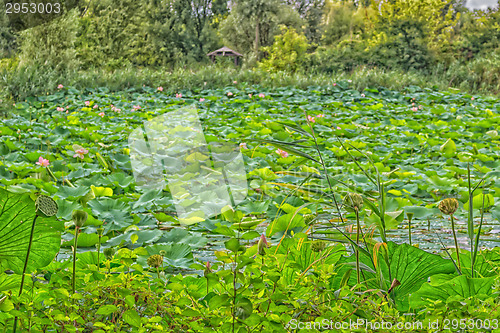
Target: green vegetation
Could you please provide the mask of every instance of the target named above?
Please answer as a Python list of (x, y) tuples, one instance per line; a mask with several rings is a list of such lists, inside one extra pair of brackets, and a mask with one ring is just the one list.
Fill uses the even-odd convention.
[[(499, 10), (469, 11), (461, 0), (236, 0), (60, 1), (61, 13), (29, 14), (0, 12), (0, 332), (225, 332), (392, 331), (396, 332), (477, 331), (500, 332), (500, 172), (500, 99)], [(220, 58), (212, 65), (206, 54), (225, 45), (243, 54), (242, 66), (235, 66), (232, 58)], [(235, 188), (234, 160), (241, 158), (242, 178)], [(246, 190), (242, 198), (236, 199), (240, 186)], [(218, 180), (215, 193), (205, 192)], [(178, 121), (172, 129), (161, 122)], [(202, 194), (191, 192), (191, 182)]]
[[(8, 250), (0, 255), (0, 329), (10, 332), (15, 320), (17, 329), (109, 332), (118, 330), (151, 332), (174, 331), (275, 332), (298, 331), (298, 325), (357, 321), (403, 323), (423, 322), (423, 327), (415, 332), (433, 331), (427, 327), (439, 319), (440, 327), (455, 325), (451, 320), (467, 318), (465, 325), (498, 329), (500, 280), (498, 181), (498, 99), (412, 87), (401, 92), (373, 87), (358, 92), (345, 80), (326, 87), (294, 88), (262, 88), (238, 82), (220, 89), (179, 90), (172, 94), (157, 86), (112, 93), (106, 88), (80, 90), (62, 86), (50, 95), (29, 98), (16, 104), (16, 113), (1, 122), (1, 185), (0, 246)], [(188, 227), (179, 225), (169, 188), (139, 193), (132, 173), (127, 139), (132, 130), (150, 119), (186, 106), (196, 107), (208, 142), (239, 143), (247, 167), (249, 190), (246, 200), (214, 217)], [(41, 193), (54, 199), (58, 206), (42, 207)], [(55, 217), (36, 216), (37, 208), (48, 216), (54, 212), (51, 207), (58, 207)], [(411, 229), (405, 216), (412, 216)], [(27, 274), (22, 285), (23, 267)]]
[[(191, 76), (206, 77), (207, 73), (229, 68), (226, 79), (217, 81), (216, 87), (221, 88), (235, 80), (243, 82), (243, 77), (253, 77), (248, 82), (270, 81), (267, 77), (269, 72), (280, 73), (270, 85), (279, 85), (282, 77), (301, 86), (302, 77), (318, 82), (324, 81), (324, 77), (365, 76), (366, 72), (377, 78), (377, 84), (391, 89), (409, 86), (416, 76), (422, 84), (433, 78), (426, 86), (438, 85), (442, 89), (453, 87), (470, 92), (497, 94), (500, 89), (498, 45), (499, 10), (469, 12), (462, 1), (421, 0), (401, 1), (355, 1), (317, 0), (257, 1), (237, 0), (229, 9), (227, 1), (160, 1), (154, 0), (138, 3), (130, 0), (78, 1), (61, 1), (64, 11), (58, 15), (40, 15), (0, 14), (0, 100), (17, 101), (53, 90), (62, 79), (66, 85), (85, 88), (96, 80), (103, 86), (116, 87), (115, 91), (146, 85), (155, 86), (173, 83), (172, 89), (183, 88), (190, 89)], [(230, 47), (243, 54), (243, 69), (232, 71), (229, 59), (218, 59), (220, 67), (210, 67), (207, 53), (224, 45)], [(386, 79), (378, 77), (380, 72), (392, 78), (385, 86)]]

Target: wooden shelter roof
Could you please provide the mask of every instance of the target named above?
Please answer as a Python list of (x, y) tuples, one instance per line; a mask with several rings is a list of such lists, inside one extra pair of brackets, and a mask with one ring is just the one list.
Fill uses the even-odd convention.
[(208, 53), (207, 56), (216, 56), (220, 55), (225, 56), (243, 56), (243, 55), (225, 46), (221, 48), (212, 52)]

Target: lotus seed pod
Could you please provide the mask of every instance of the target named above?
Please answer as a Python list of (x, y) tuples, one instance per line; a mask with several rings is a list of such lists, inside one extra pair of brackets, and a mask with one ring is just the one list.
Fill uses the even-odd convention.
[(259, 240), (258, 245), (258, 251), (259, 255), (264, 255), (265, 253), (265, 248), (269, 247), (268, 246), (267, 240), (264, 234), (262, 234)]
[(80, 228), (81, 227), (84, 225), (88, 217), (88, 216), (87, 212), (80, 210), (74, 210), (72, 214), (72, 219), (76, 227)]
[(305, 224), (308, 225), (316, 218), (316, 216), (312, 214), (306, 214), (303, 216)]
[(324, 250), (326, 247), (326, 242), (322, 241), (316, 241), (312, 243), (311, 246), (312, 251), (316, 252), (320, 252)]
[(348, 193), (344, 198), (344, 204), (347, 208), (354, 209), (358, 211), (360, 210), (363, 205), (363, 197), (360, 195), (356, 193)]
[(156, 254), (151, 256), (147, 259), (147, 264), (151, 267), (157, 268), (161, 266), (163, 262), (163, 257), (159, 255)]
[(412, 212), (408, 212), (407, 215), (408, 220), (412, 221), (411, 220), (413, 219), (414, 213)]
[(56, 202), (50, 197), (45, 195), (39, 195), (35, 201), (36, 213), (38, 216), (49, 217), (56, 215), (58, 211), (58, 206)]
[(159, 252), (160, 256), (165, 257), (166, 255), (166, 251), (164, 250), (160, 250)]
[(105, 248), (103, 251), (103, 253), (107, 260), (111, 260), (113, 257), (115, 253), (115, 249), (113, 248)]
[(104, 228), (100, 227), (98, 228), (96, 229), (98, 230), (96, 230), (99, 237), (101, 237), (103, 234)]
[(438, 207), (441, 212), (442, 213), (446, 215), (451, 215), (455, 213), (458, 208), (459, 205), (457, 199), (453, 198), (448, 198), (443, 200), (439, 203)]

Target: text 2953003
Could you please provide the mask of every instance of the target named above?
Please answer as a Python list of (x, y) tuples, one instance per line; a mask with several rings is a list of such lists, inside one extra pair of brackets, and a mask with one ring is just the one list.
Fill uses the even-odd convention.
[(6, 2), (5, 5), (6, 14), (16, 14), (20, 13), (27, 14), (58, 14), (62, 11), (61, 4), (56, 2), (52, 3), (49, 2), (45, 3), (30, 3)]

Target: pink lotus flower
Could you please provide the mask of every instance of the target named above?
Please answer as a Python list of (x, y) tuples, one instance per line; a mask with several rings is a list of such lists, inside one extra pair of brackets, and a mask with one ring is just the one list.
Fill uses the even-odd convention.
[(163, 86), (162, 88), (161, 86), (156, 89), (161, 92), (163, 91)]
[(80, 148), (75, 151), (75, 155), (73, 157), (77, 158), (84, 159), (85, 156), (84, 155), (88, 153), (88, 150), (84, 148)]
[(232, 92), (228, 92), (227, 95), (229, 97), (233, 96), (233, 93)]
[(65, 87), (61, 84), (60, 84), (56, 87), (59, 89), (61, 89)]
[(309, 115), (307, 115), (307, 120), (310, 122), (315, 123), (315, 118)]
[(414, 112), (418, 111), (418, 108), (416, 107), (412, 107), (411, 111), (412, 110)]
[(68, 114), (69, 112), (67, 109), (65, 113)]
[(120, 113), (121, 111), (122, 110), (118, 108), (113, 105), (111, 105), (111, 110), (115, 112)]
[(247, 144), (245, 143), (240, 143), (239, 145), (240, 149), (248, 149), (247, 146)]
[(336, 86), (338, 84), (334, 83), (333, 82), (333, 86)]
[(253, 95), (252, 94), (248, 94), (249, 98), (252, 98)]
[(182, 98), (182, 94), (180, 93), (176, 93), (176, 98)]
[(104, 112), (100, 112), (98, 115), (102, 117), (104, 117), (105, 113)]
[(281, 157), (285, 158), (289, 156), (288, 152), (281, 150), (282, 149), (277, 149), (275, 152), (279, 154)]
[(85, 101), (85, 105), (88, 106), (90, 105), (90, 101)]
[(237, 84), (237, 81), (233, 81), (233, 84)]
[(413, 102), (412, 105), (413, 106), (416, 104)]
[(324, 117), (324, 114), (319, 114), (315, 117), (320, 118)]
[(361, 97), (365, 97), (365, 94), (361, 94)]
[(352, 83), (352, 79), (351, 81), (349, 78), (348, 83)]
[(132, 110), (133, 108), (133, 112), (134, 111), (141, 109), (141, 106), (137, 105), (133, 105)]
[(201, 99), (198, 101), (203, 102), (206, 100), (204, 98), (199, 98)]
[(341, 130), (341, 129), (338, 125), (336, 128), (337, 130)]
[(94, 109), (97, 109), (98, 107), (97, 103), (96, 105), (93, 106)]
[(265, 96), (265, 94), (261, 93), (258, 95), (260, 98), (264, 98)]
[(474, 100), (474, 97), (471, 97), (471, 100)]
[(38, 162), (36, 162), (36, 164), (44, 167), (48, 167), (49, 165), (50, 164), (48, 159), (45, 159), (41, 156), (40, 155)]
[(57, 107), (57, 109), (55, 110), (60, 111), (64, 111), (64, 107)]

